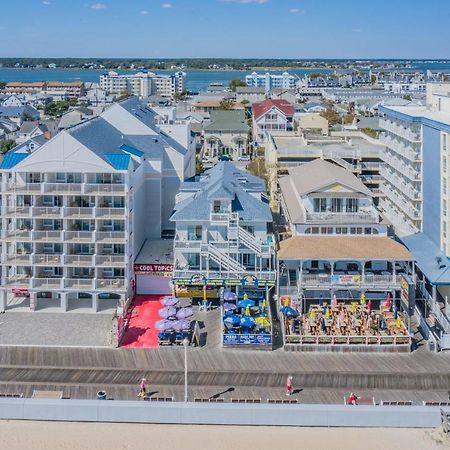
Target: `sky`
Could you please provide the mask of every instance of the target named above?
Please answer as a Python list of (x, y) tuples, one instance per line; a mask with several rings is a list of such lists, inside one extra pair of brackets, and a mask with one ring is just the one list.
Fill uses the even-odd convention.
[(0, 57), (34, 57), (177, 58), (200, 57), (249, 58), (411, 58), (443, 59), (450, 58), (450, 0), (198, 0), (0, 0)]

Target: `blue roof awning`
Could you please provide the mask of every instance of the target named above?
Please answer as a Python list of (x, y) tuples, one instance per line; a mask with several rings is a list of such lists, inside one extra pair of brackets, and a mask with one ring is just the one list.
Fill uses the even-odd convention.
[(450, 261), (440, 249), (428, 236), (423, 233), (419, 233), (412, 235), (400, 238), (414, 256), (418, 267), (430, 282), (431, 284), (440, 285), (450, 284)]
[(130, 159), (130, 155), (124, 154), (107, 154), (106, 153), (105, 158), (112, 167), (117, 170), (128, 170)]
[(121, 150), (139, 157), (142, 157), (144, 154), (145, 153), (137, 149), (136, 148), (126, 144), (124, 144), (120, 146), (120, 148)]

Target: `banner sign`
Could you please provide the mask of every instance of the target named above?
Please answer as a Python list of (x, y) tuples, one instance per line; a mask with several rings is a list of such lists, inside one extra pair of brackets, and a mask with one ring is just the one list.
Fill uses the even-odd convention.
[(258, 287), (258, 280), (256, 276), (252, 275), (246, 275), (241, 281), (242, 286), (247, 287)]
[(272, 335), (268, 334), (244, 334), (238, 335), (228, 334), (224, 334), (223, 339), (223, 345), (248, 345), (263, 346), (267, 346), (272, 344)]
[(221, 279), (219, 278), (207, 279), (206, 278), (204, 282), (202, 276), (194, 275), (195, 278), (174, 278), (173, 281), (174, 284), (180, 286), (203, 286), (206, 282), (206, 285), (211, 286), (236, 286), (257, 287), (261, 288), (266, 286), (271, 287), (275, 286), (275, 281), (271, 280), (257, 280), (258, 284), (256, 285), (247, 284), (243, 285), (242, 279)]
[(192, 274), (190, 281), (190, 285), (195, 286), (197, 286), (202, 285), (200, 286), (206, 285), (207, 280), (206, 279), (205, 275), (201, 274), (194, 274), (193, 276)]
[(331, 278), (331, 284), (357, 286), (361, 284), (361, 275), (332, 275)]
[(174, 268), (173, 264), (134, 264), (134, 271), (136, 275), (144, 275), (165, 276), (172, 276)]

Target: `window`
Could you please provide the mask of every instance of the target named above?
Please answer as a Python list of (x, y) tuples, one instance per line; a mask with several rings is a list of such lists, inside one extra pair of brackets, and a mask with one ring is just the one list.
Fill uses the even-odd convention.
[(313, 200), (314, 208), (314, 212), (326, 212), (327, 208), (327, 203), (325, 198), (316, 198)]
[(358, 212), (359, 207), (359, 203), (358, 199), (350, 198), (348, 198), (346, 204), (346, 211), (354, 213), (354, 212)]
[(442, 189), (443, 195), (447, 195), (447, 186), (446, 179), (444, 176), (442, 179)]
[(443, 237), (446, 238), (447, 236), (447, 222), (445, 221), (442, 222)]
[(342, 207), (343, 203), (341, 198), (332, 198), (331, 207), (331, 211), (334, 212), (342, 212), (343, 208)]
[(443, 199), (442, 205), (443, 215), (446, 216), (447, 214), (447, 206), (446, 199)]
[(372, 228), (368, 227), (367, 226), (364, 230), (364, 234), (368, 235), (372, 234)]
[(312, 227), (312, 234), (319, 234), (319, 227)]
[(249, 268), (254, 268), (255, 266), (255, 254), (244, 253), (243, 255), (242, 253), (242, 263), (244, 267)]
[(362, 234), (362, 227), (357, 227), (356, 230), (356, 234)]
[(197, 241), (202, 240), (202, 226), (196, 225), (189, 225), (187, 231), (188, 236), (188, 240), (193, 241)]
[(200, 254), (196, 253), (189, 253), (187, 256), (187, 260), (189, 268), (195, 268), (199, 267), (200, 263)]
[(445, 155), (443, 157), (442, 164), (442, 168), (444, 175), (447, 171), (447, 159)]

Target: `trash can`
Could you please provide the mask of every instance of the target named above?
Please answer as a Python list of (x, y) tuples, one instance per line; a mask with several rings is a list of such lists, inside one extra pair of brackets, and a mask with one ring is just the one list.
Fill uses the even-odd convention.
[(428, 348), (430, 352), (434, 352), (436, 351), (435, 342), (430, 340), (428, 343)]
[(107, 396), (105, 391), (98, 391), (97, 394), (97, 400), (106, 400)]

